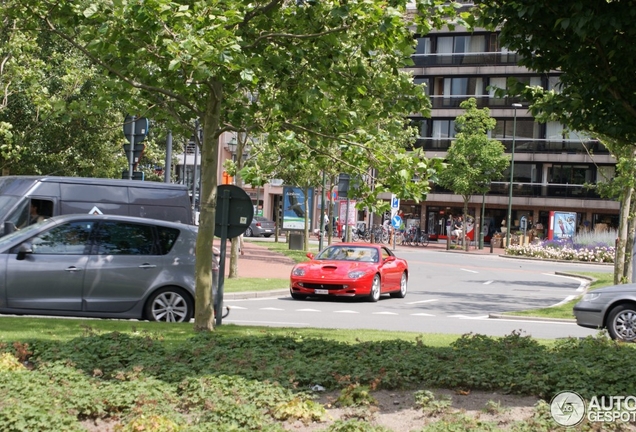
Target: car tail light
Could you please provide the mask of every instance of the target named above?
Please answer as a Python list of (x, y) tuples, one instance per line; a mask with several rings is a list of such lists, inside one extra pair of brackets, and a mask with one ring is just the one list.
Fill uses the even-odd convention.
[(259, 222), (257, 222), (256, 225), (257, 227), (261, 227), (261, 223)]

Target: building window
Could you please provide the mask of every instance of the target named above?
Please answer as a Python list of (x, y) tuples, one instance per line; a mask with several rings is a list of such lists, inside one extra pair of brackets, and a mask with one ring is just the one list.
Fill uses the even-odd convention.
[(455, 120), (433, 120), (433, 124), (432, 137), (435, 139), (444, 139), (451, 138), (455, 136)]
[(421, 37), (417, 39), (416, 51), (415, 54), (430, 54), (431, 52), (431, 41), (430, 37)]
[(548, 168), (548, 183), (563, 184), (576, 184), (580, 185), (593, 182), (594, 176), (592, 167), (585, 165), (557, 165), (555, 164)]
[[(541, 138), (540, 124), (537, 123), (532, 120), (517, 119), (516, 126), (516, 138), (529, 139), (537, 139)], [(515, 127), (514, 123), (514, 119), (508, 119), (504, 120), (498, 119), (494, 130), (493, 131), (493, 137), (497, 139), (508, 139), (513, 137), (513, 132)]]

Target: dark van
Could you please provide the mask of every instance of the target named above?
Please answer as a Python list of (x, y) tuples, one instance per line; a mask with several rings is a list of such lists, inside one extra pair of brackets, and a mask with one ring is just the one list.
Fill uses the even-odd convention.
[[(48, 217), (66, 214), (110, 214), (142, 217), (189, 224), (194, 224), (188, 188), (185, 186), (166, 183), (111, 179), (46, 176), (1, 176), (0, 181), (0, 222), (10, 222), (18, 229)], [(2, 224), (0, 230), (3, 234), (5, 225)]]

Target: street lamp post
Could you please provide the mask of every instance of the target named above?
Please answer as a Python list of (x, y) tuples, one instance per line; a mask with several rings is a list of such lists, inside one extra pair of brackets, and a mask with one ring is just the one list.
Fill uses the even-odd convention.
[(506, 247), (510, 247), (511, 216), (512, 204), (513, 177), (514, 173), (514, 160), (515, 146), (516, 130), (517, 108), (521, 108), (522, 104), (515, 103), (511, 105), (514, 109), (513, 126), (512, 148), (511, 152), (510, 177), (509, 190), (508, 209), (506, 227)]

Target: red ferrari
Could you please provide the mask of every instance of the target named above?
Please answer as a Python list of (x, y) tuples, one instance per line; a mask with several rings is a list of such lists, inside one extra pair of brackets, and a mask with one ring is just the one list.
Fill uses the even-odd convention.
[(408, 265), (406, 260), (396, 257), (391, 250), (382, 245), (351, 243), (337, 243), (326, 248), (316, 256), (310, 253), (306, 254), (310, 261), (297, 264), (292, 270), (290, 280), (290, 292), (293, 299), (304, 299), (309, 296), (363, 296), (376, 303), (383, 294), (389, 294), (393, 297), (402, 298), (407, 295)]

